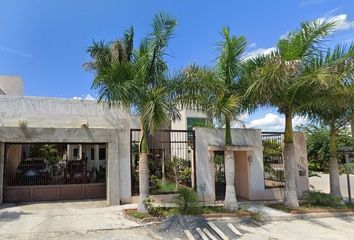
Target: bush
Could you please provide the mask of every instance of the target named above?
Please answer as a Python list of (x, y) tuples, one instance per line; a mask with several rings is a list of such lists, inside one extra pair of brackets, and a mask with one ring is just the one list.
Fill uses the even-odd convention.
[(338, 206), (342, 204), (342, 201), (341, 197), (333, 196), (333, 195), (315, 191), (311, 191), (304, 194), (304, 200), (306, 204), (317, 206), (325, 206), (334, 207)]
[(178, 196), (176, 200), (178, 200), (176, 202), (179, 207), (178, 209), (181, 214), (189, 215), (193, 215), (201, 213), (200, 212), (200, 207), (198, 201), (198, 197), (197, 193), (193, 190), (192, 189), (183, 187), (178, 190)]
[(149, 214), (155, 217), (158, 217), (162, 215), (162, 212), (160, 208), (158, 207), (154, 207), (153, 204), (154, 200), (153, 199), (149, 197), (149, 198), (144, 199), (143, 203), (145, 207)]

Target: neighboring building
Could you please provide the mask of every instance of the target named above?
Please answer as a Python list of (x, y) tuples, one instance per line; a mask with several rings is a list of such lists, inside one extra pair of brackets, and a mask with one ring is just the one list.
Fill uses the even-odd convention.
[[(109, 204), (129, 203), (135, 201), (138, 190), (138, 146), (140, 138), (140, 124), (138, 118), (132, 115), (128, 109), (120, 108), (108, 108), (106, 105), (87, 100), (23, 96), (23, 83), (19, 77), (6, 77), (0, 77), (0, 152), (0, 202), (34, 201), (106, 198)], [(170, 201), (176, 186), (185, 185), (196, 188), (200, 196), (207, 201), (214, 201), (222, 191), (223, 166), (221, 161), (224, 133), (223, 129), (201, 128), (204, 122), (208, 126), (207, 116), (199, 111), (181, 110), (181, 121), (171, 123), (171, 129), (159, 131), (149, 138), (149, 161), (151, 193), (161, 201)], [(232, 129), (236, 163), (235, 186), (240, 197), (251, 200), (281, 199), (283, 192), (283, 188), (266, 188), (264, 173), (262, 135), (261, 130), (249, 129)], [(308, 189), (306, 143), (303, 134), (297, 133), (295, 138), (297, 159), (301, 168), (306, 170), (298, 178), (299, 193)], [(270, 173), (270, 182), (279, 182), (274, 176), (279, 175), (279, 171)], [(282, 162), (278, 160), (270, 166), (282, 166)]]

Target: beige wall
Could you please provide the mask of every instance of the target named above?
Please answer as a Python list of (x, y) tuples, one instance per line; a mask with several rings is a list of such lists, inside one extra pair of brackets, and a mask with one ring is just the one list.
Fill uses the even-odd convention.
[(236, 151), (234, 152), (235, 166), (235, 184), (237, 195), (247, 199), (249, 199), (249, 169), (248, 156), (247, 151)]
[(6, 175), (10, 178), (16, 175), (16, 172), (17, 168), (21, 161), (22, 151), (22, 145), (20, 144), (12, 144), (14, 145), (9, 145), (6, 150), (6, 155), (5, 159), (6, 159), (5, 169)]

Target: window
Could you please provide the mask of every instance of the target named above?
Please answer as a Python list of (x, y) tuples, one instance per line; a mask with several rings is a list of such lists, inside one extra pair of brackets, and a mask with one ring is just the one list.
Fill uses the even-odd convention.
[(73, 156), (76, 158), (80, 157), (79, 156), (79, 148), (74, 148), (73, 151)]
[(105, 160), (106, 158), (106, 149), (104, 148), (99, 148), (99, 160)]
[(93, 160), (94, 160), (95, 156), (94, 157), (95, 153), (94, 148), (91, 148), (90, 151), (90, 159)]
[(209, 127), (211, 125), (209, 121), (207, 120), (209, 119), (203, 118), (187, 118), (187, 130), (191, 130), (195, 127)]

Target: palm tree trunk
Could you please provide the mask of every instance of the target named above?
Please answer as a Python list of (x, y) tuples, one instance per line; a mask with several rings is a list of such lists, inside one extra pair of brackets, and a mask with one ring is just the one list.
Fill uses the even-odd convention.
[(226, 187), (224, 204), (224, 208), (231, 211), (236, 210), (238, 209), (238, 205), (236, 197), (236, 191), (234, 182), (235, 180), (235, 162), (234, 155), (233, 151), (231, 147), (232, 146), (231, 129), (230, 121), (226, 120), (225, 132), (225, 149), (224, 153), (225, 161), (225, 173)]
[(141, 132), (142, 136), (140, 144), (139, 155), (139, 197), (138, 208), (138, 212), (147, 212), (147, 211), (144, 205), (144, 200), (148, 198), (149, 196), (149, 176), (148, 161), (147, 156), (148, 150), (148, 146), (146, 133), (143, 128), (142, 128)]
[(330, 154), (329, 166), (330, 186), (330, 194), (336, 196), (341, 197), (340, 184), (338, 167), (337, 150), (336, 141), (337, 135), (337, 131), (331, 125), (330, 134), (330, 144), (329, 148)]
[(286, 113), (285, 116), (286, 125), (285, 123), (284, 146), (284, 171), (285, 183), (284, 198), (283, 202), (287, 207), (294, 208), (298, 208), (299, 206), (297, 195), (296, 179), (298, 172), (297, 167), (297, 163), (295, 157), (295, 150), (293, 140), (292, 117), (292, 113)]
[(353, 139), (354, 137), (354, 113), (352, 113), (351, 120), (351, 133)]

